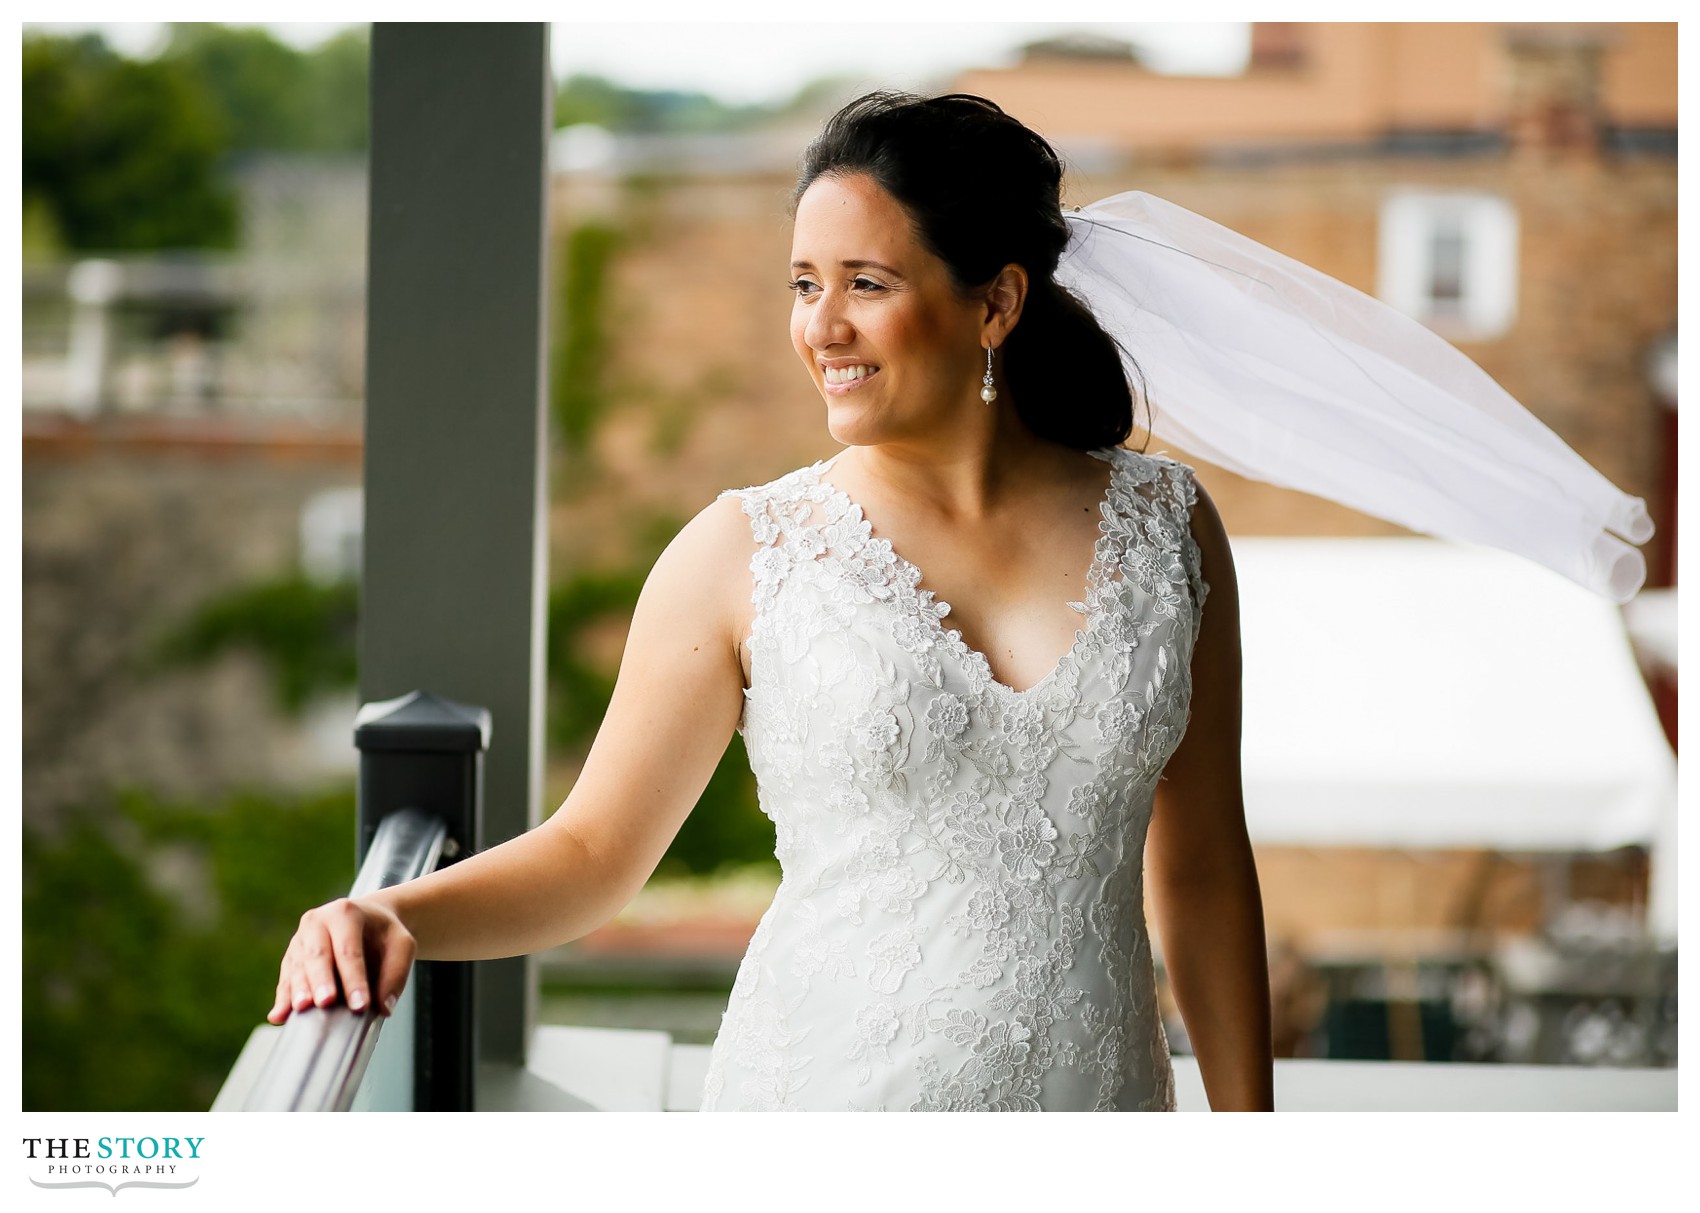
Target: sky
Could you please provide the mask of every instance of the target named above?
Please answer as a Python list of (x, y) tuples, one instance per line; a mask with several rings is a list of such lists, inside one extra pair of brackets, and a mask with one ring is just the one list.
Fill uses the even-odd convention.
[(633, 86), (698, 89), (735, 102), (771, 101), (787, 97), (810, 80), (834, 73), (866, 78), (877, 72), (882, 85), (913, 88), (971, 66), (992, 66), (1013, 61), (1018, 45), (1068, 29), (1090, 29), (1149, 45), (1163, 69), (1226, 73), (1243, 67), (1247, 39), (1244, 25), (1147, 25), (978, 22), (882, 24), (868, 23), (734, 23), (669, 27), (670, 39), (654, 39), (652, 26), (555, 24), (551, 39), (557, 75), (573, 71), (594, 71)]
[[(1092, 30), (1137, 43), (1147, 49), (1147, 63), (1158, 71), (1231, 75), (1243, 66), (1249, 39), (1245, 23), (973, 22), (838, 23), (745, 21), (669, 23), (556, 22), (550, 40), (556, 75), (593, 71), (630, 87), (703, 91), (734, 103), (783, 101), (812, 79), (831, 74), (873, 80), (886, 87), (925, 88), (966, 67), (1012, 63), (1019, 44), (1065, 31)], [(32, 23), (62, 31), (99, 28), (116, 48), (135, 56), (157, 51), (166, 31), (163, 23), (48, 23)], [(265, 23), (275, 36), (298, 46), (309, 46), (346, 27), (346, 23)]]

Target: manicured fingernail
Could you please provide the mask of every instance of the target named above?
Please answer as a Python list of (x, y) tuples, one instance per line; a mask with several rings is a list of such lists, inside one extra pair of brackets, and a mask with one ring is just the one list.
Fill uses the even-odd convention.
[(385, 1002), (386, 1013), (393, 1013), (398, 1001), (398, 995), (392, 993), (386, 997)]
[(349, 1007), (355, 1011), (359, 1011), (365, 1008), (367, 1001), (366, 994), (362, 991), (356, 990), (349, 995), (348, 1000)]
[(336, 990), (334, 986), (329, 984), (325, 984), (316, 988), (314, 992), (314, 1000), (321, 1002), (328, 1001), (334, 997)]

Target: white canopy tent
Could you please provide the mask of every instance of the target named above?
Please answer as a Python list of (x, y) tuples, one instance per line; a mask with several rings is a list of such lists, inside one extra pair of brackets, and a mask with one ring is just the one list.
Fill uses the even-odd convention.
[(1351, 539), (1244, 538), (1235, 540), (1244, 651), (1244, 765), (1248, 825), (1254, 843), (1423, 849), (1482, 848), (1519, 851), (1592, 852), (1642, 844), (1653, 852), (1649, 923), (1661, 938), (1675, 938), (1675, 762), (1635, 662), (1619, 608), (1540, 566), (1495, 550), (1415, 538)]

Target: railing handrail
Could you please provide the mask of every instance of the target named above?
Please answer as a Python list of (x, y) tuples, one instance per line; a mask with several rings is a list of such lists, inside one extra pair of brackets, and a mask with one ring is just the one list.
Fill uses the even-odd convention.
[[(262, 1070), (242, 1106), (243, 1111), (348, 1111), (363, 1079), (384, 1019), (374, 1005), (356, 1013), (340, 1002), (332, 1007), (293, 1012), (281, 1029)], [(434, 870), (444, 853), (449, 831), (444, 820), (410, 807), (387, 814), (380, 823), (348, 896), (357, 897), (416, 878)]]

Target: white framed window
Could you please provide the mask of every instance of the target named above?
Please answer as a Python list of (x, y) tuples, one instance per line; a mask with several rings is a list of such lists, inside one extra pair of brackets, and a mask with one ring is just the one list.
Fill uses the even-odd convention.
[(1450, 339), (1487, 340), (1507, 333), (1515, 318), (1517, 302), (1518, 224), (1515, 209), (1503, 198), (1487, 193), (1411, 190), (1396, 190), (1383, 199), (1380, 213), (1377, 293), (1382, 300)]

